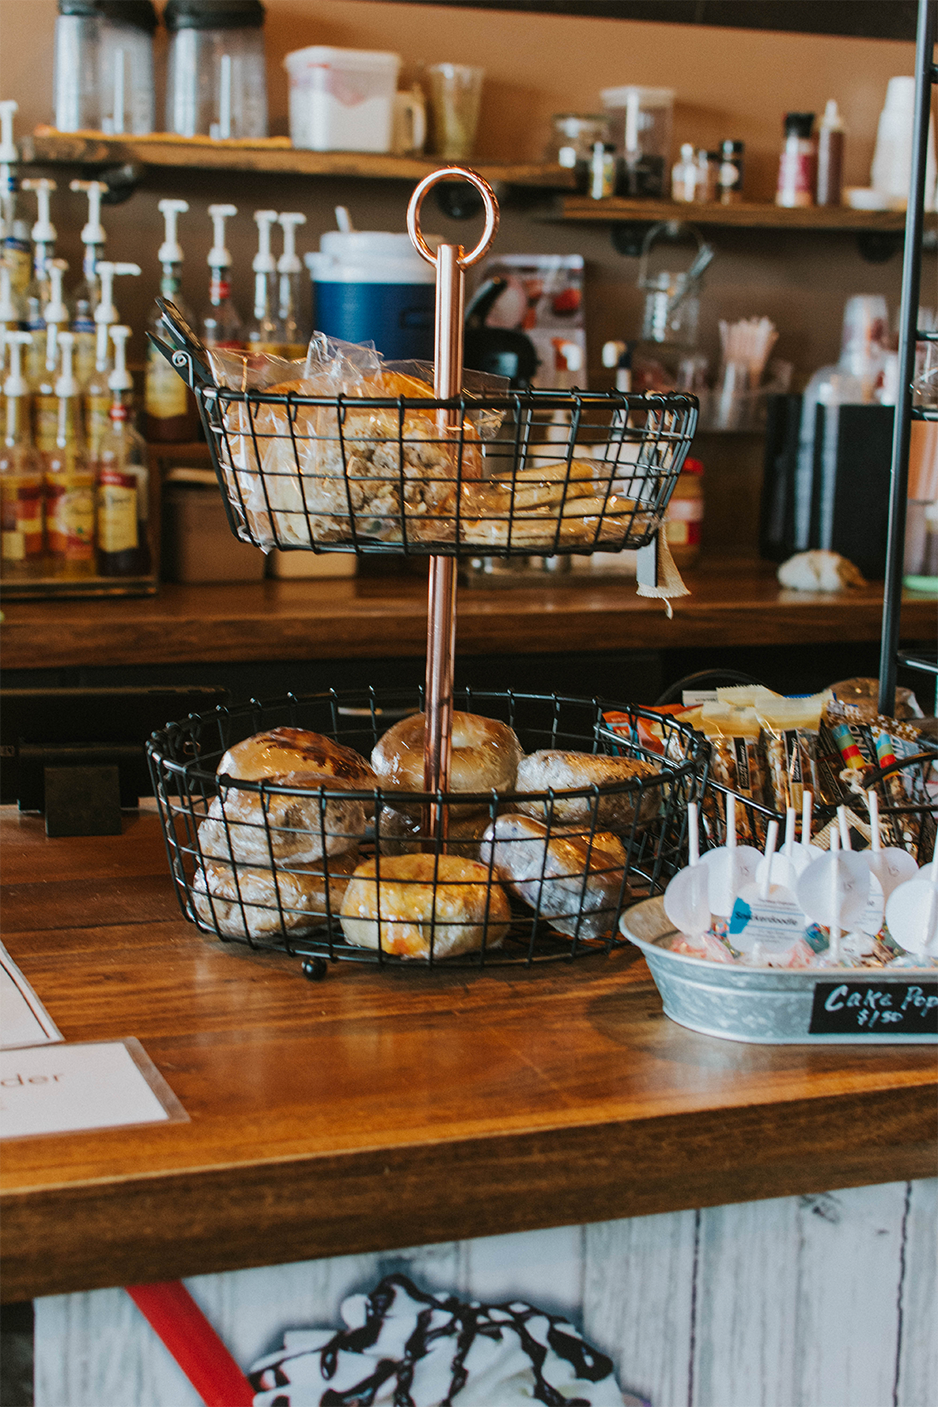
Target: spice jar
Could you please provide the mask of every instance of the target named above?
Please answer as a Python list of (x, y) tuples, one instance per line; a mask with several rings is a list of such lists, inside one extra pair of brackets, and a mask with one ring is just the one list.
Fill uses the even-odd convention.
[(704, 514), (704, 500), (702, 478), (704, 467), (699, 459), (687, 458), (675, 486), (666, 512), (664, 528), (667, 543), (675, 563), (679, 568), (693, 565), (700, 555), (702, 525)]
[(743, 155), (744, 145), (741, 141), (725, 140), (721, 143), (717, 185), (720, 203), (726, 204), (737, 203), (742, 200)]
[(814, 204), (816, 181), (816, 146), (813, 136), (814, 113), (787, 113), (784, 120), (785, 139), (780, 158), (777, 190), (775, 204), (785, 207), (809, 207)]

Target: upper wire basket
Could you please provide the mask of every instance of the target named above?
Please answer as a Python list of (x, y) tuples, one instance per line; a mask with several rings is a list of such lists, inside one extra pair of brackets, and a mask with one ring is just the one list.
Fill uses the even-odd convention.
[(372, 398), (310, 396), (290, 390), (238, 391), (198, 384), (193, 386), (233, 532), (264, 549), (455, 556), (467, 552), (499, 557), (623, 551), (648, 545), (659, 528), (697, 425), (697, 402), (691, 395), (534, 391), (446, 400), (408, 396)]
[[(392, 721), (423, 709), (424, 692), (369, 692), (327, 693), (224, 708), (168, 725), (150, 738), (148, 754), (174, 881), (183, 914), (207, 934), (304, 956), (308, 975), (322, 975), (325, 958), (394, 964), (408, 958), (476, 966), (569, 958), (622, 945), (617, 916), (628, 904), (659, 892), (684, 859), (688, 800), (700, 798), (707, 745), (676, 723), (667, 722), (672, 758), (646, 748), (639, 728), (643, 710), (552, 695), (459, 691), (455, 707), (513, 728), (525, 754), (564, 748), (598, 760), (632, 758), (632, 774), (622, 779), (539, 791), (415, 792), (319, 777), (314, 786), (297, 775), (245, 782), (216, 772), (228, 748), (258, 733), (277, 728), (303, 728), (354, 750), (364, 763)], [(449, 821), (447, 840), (425, 828), (425, 807), (446, 807)], [(401, 913), (401, 856), (408, 856), (406, 914)], [(615, 731), (604, 720), (610, 706), (620, 711)]]

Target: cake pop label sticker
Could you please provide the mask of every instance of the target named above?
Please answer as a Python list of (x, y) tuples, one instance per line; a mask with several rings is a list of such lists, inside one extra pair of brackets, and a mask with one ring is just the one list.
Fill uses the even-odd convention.
[(826, 981), (816, 983), (808, 1034), (838, 1034), (869, 1037), (871, 1041), (889, 1039), (899, 1034), (925, 1039), (938, 1038), (938, 981), (925, 980), (884, 984), (855, 981)]

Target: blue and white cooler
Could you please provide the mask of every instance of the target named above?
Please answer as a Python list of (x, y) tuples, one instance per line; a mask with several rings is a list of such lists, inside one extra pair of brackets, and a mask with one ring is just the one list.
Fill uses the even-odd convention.
[(385, 359), (393, 361), (412, 359), (433, 360), (435, 268), (419, 256), (406, 233), (328, 231), (321, 236), (320, 251), (304, 256), (311, 275), (314, 301), (313, 324), (317, 330), (352, 343), (372, 341)]

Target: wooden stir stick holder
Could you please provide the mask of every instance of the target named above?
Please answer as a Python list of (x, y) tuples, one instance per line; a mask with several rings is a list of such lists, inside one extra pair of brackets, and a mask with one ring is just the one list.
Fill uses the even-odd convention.
[[(450, 166), (431, 173), (416, 186), (408, 206), (407, 230), (418, 253), (436, 268), (434, 395), (448, 401), (459, 396), (462, 390), (465, 289), (465, 270), (483, 258), (493, 243), (499, 224), (498, 202), (489, 183), (469, 168)], [(448, 791), (451, 765), (456, 602), (456, 557), (434, 554), (429, 561), (427, 656), (425, 714), (424, 790), (438, 792)], [(420, 226), (420, 210), (426, 194), (435, 184), (456, 180), (469, 183), (477, 189), (483, 200), (485, 222), (480, 241), (467, 253), (462, 245), (441, 243), (435, 253), (423, 237)], [(460, 411), (453, 409), (439, 409), (437, 419), (441, 439), (451, 437), (455, 447), (459, 442)], [(431, 802), (428, 819), (428, 834), (445, 842), (447, 821), (446, 808)]]

